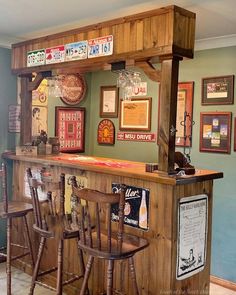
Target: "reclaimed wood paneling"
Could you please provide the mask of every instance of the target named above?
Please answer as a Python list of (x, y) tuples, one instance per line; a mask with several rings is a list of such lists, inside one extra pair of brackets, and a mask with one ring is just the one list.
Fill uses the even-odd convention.
[[(194, 41), (194, 34), (195, 14), (175, 6), (170, 6), (116, 19), (72, 30), (14, 44), (12, 46), (12, 71), (17, 74), (29, 73), (27, 66), (26, 59), (28, 51), (51, 47), (78, 41), (86, 40), (107, 35), (112, 34), (114, 39), (114, 51), (113, 55), (105, 57), (105, 59), (95, 58), (93, 60), (73, 61), (73, 64), (80, 66), (80, 71), (91, 71), (98, 69), (93, 67), (94, 63), (98, 63), (100, 70), (105, 63), (110, 63), (119, 60), (127, 60), (135, 57), (138, 60), (147, 60), (156, 56), (164, 55), (177, 54), (188, 57), (193, 57)], [(31, 68), (32, 71), (41, 71), (60, 68), (66, 63), (70, 66), (70, 62), (68, 62), (46, 66), (42, 66)]]
[[(135, 264), (140, 295), (181, 294), (191, 294), (191, 292), (197, 292), (197, 294), (209, 294), (209, 280), (211, 245), (212, 190), (213, 180), (205, 180), (201, 178), (200, 182), (197, 181), (177, 184), (166, 180), (164, 183), (162, 178), (142, 178), (130, 171), (124, 175), (120, 169), (102, 167), (98, 170), (90, 166), (76, 165), (70, 165), (69, 161), (65, 162), (55, 160), (54, 162), (48, 157), (15, 157), (5, 154), (3, 157), (14, 160), (14, 185), (13, 187), (15, 199), (20, 200), (28, 200), (24, 196), (24, 174), (27, 167), (38, 167), (39, 169), (43, 166), (49, 168), (54, 179), (58, 179), (61, 172), (76, 175), (82, 175), (88, 178), (88, 187), (106, 192), (111, 192), (112, 182), (123, 183), (134, 186), (142, 187), (150, 190), (149, 231), (144, 231), (127, 226), (124, 231), (148, 239), (150, 246), (135, 256)], [(177, 237), (177, 217), (178, 203), (180, 198), (204, 193), (208, 194), (209, 198), (208, 224), (207, 245), (207, 258), (206, 265), (203, 271), (187, 279), (176, 281)], [(91, 291), (91, 295), (96, 295), (104, 291), (105, 286), (104, 277), (104, 272), (107, 268), (101, 261), (95, 260), (90, 279), (89, 284)], [(71, 241), (65, 245), (65, 267), (70, 271), (79, 272), (79, 264), (76, 243)], [(133, 295), (132, 287), (130, 282), (126, 264), (116, 263), (115, 279), (116, 285), (122, 280), (125, 284), (127, 295)], [(44, 255), (42, 265), (43, 269), (46, 269), (54, 264), (56, 260), (55, 254), (55, 243), (49, 243), (47, 250), (47, 259)], [(77, 294), (81, 284), (79, 283), (69, 287), (67, 295)], [(36, 252), (38, 245), (38, 241), (36, 235), (31, 232), (34, 242), (34, 248)], [(215, 179), (221, 174), (205, 171), (205, 175), (210, 175)], [(22, 224), (17, 224), (18, 232), (22, 232)], [(15, 234), (14, 238), (19, 240), (21, 235)], [(56, 279), (50, 278), (49, 283), (54, 281)], [(32, 216), (30, 216), (31, 226), (33, 222)], [(174, 178), (167, 175), (166, 178)], [(147, 173), (143, 172), (144, 177)]]

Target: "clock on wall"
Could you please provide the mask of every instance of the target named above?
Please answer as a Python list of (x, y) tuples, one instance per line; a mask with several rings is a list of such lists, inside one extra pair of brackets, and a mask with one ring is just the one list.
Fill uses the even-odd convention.
[(61, 94), (61, 100), (66, 104), (71, 105), (75, 105), (82, 101), (85, 95), (86, 91), (86, 82), (83, 76), (79, 74), (70, 74), (66, 75), (62, 75), (60, 76), (61, 84), (60, 82)]

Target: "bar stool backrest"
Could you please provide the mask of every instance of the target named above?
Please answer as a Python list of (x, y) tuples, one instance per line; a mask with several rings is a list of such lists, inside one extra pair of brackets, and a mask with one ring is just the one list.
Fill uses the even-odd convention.
[(4, 213), (8, 214), (8, 202), (7, 185), (7, 179), (6, 164), (2, 162), (0, 172), (1, 189), (2, 200)]
[[(77, 197), (77, 204), (76, 208), (77, 220), (80, 238), (79, 243), (90, 249), (94, 249), (94, 252), (99, 251), (110, 253), (113, 252), (120, 253), (122, 248), (124, 225), (124, 216), (125, 194), (125, 186), (122, 185), (121, 192), (117, 194), (111, 193), (104, 193), (94, 190), (85, 188), (81, 189), (77, 186), (75, 176), (72, 179), (72, 191), (73, 197)], [(118, 223), (112, 225), (111, 214), (111, 205), (119, 203), (118, 215), (119, 217)]]
[(52, 191), (48, 191), (47, 194), (47, 200), (49, 208), (49, 214), (55, 216), (62, 216), (64, 215), (65, 185), (65, 174), (62, 173), (60, 176), (60, 181), (56, 182), (54, 182), (48, 178), (42, 176), (41, 179), (42, 182), (39, 182), (38, 179), (34, 178), (32, 175), (31, 169), (29, 167), (27, 170), (27, 176), (32, 200), (33, 208), (35, 223), (36, 227), (37, 227), (43, 230), (47, 230), (47, 226), (45, 218), (45, 213), (42, 212), (42, 207), (40, 204), (38, 190), (40, 186), (44, 188), (42, 189), (50, 188), (50, 187), (54, 190), (59, 190), (59, 210), (56, 210), (56, 206), (55, 204), (56, 200), (53, 200), (52, 195)]

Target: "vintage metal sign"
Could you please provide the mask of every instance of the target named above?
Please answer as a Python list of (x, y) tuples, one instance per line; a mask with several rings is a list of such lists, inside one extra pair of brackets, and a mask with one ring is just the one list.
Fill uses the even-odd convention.
[(112, 121), (108, 119), (105, 119), (101, 121), (100, 122), (98, 126), (97, 139), (97, 140), (99, 144), (106, 144), (113, 145), (115, 142), (115, 129), (114, 125)]
[(177, 251), (177, 255), (176, 276), (177, 280), (181, 280), (189, 277), (203, 270), (206, 262), (207, 240), (208, 211), (208, 196), (205, 194), (198, 195), (189, 197), (181, 198), (179, 202), (178, 214)]
[(156, 140), (156, 134), (154, 133), (145, 133), (127, 132), (118, 132), (117, 135), (117, 140), (128, 141), (134, 141), (151, 142), (155, 142)]
[(65, 49), (65, 60), (68, 61), (75, 60), (79, 60), (86, 59), (87, 58), (87, 54), (88, 42), (86, 41), (81, 41), (79, 42), (78, 42), (66, 44)]
[[(126, 188), (125, 197), (124, 224), (137, 228), (144, 230), (149, 230), (149, 190), (144, 188), (132, 186), (127, 186)], [(118, 216), (118, 204), (112, 205), (111, 217), (113, 221), (118, 221), (119, 217)], [(121, 184), (117, 183), (112, 183), (112, 190), (115, 194), (120, 192)]]
[(66, 46), (62, 45), (60, 46), (59, 46), (48, 48), (45, 50), (46, 54), (46, 64), (58, 63), (66, 61), (65, 60), (65, 47)]
[(29, 67), (43, 65), (45, 64), (45, 49), (41, 49), (39, 50), (31, 51), (27, 52), (27, 67)]
[(113, 55), (113, 36), (111, 35), (107, 36), (106, 36), (88, 40), (88, 58), (93, 58), (103, 56)]

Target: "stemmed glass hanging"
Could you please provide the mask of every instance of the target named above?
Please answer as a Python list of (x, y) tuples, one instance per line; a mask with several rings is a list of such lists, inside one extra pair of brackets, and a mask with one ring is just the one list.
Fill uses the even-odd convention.
[(123, 98), (124, 100), (128, 100), (132, 97), (134, 92), (135, 92), (135, 88), (139, 87), (141, 82), (140, 72), (137, 72), (125, 70), (121, 70), (120, 72), (119, 70), (119, 75), (117, 79), (117, 87), (120, 87), (123, 93)]

